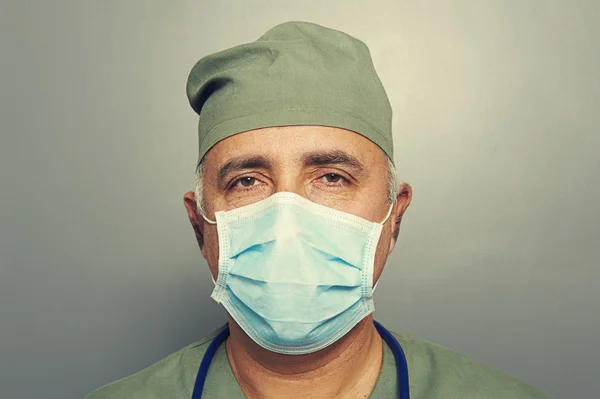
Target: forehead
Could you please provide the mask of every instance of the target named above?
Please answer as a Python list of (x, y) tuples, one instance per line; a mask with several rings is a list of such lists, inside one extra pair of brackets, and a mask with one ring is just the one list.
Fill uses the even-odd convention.
[(281, 127), (269, 127), (240, 133), (222, 140), (210, 149), (205, 158), (205, 164), (218, 166), (233, 157), (260, 155), (275, 161), (296, 162), (300, 160), (304, 154), (317, 151), (323, 152), (332, 151), (339, 151), (344, 152), (356, 158), (367, 167), (373, 165), (386, 164), (385, 153), (375, 144), (360, 134), (340, 128), (323, 126), (285, 126)]

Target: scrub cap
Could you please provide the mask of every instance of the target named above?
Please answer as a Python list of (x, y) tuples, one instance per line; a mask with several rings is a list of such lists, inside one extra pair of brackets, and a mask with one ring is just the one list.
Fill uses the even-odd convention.
[(368, 47), (361, 41), (347, 34), (312, 23), (291, 21), (275, 26), (255, 41), (228, 49), (203, 57), (191, 70), (187, 83), (187, 95), (191, 106), (199, 116), (199, 164), (209, 149), (221, 140), (239, 133), (264, 127), (298, 125), (317, 125), (338, 127), (359, 133), (379, 146), (393, 162), (393, 146), (391, 125), (392, 109), (382, 84), (374, 68)]

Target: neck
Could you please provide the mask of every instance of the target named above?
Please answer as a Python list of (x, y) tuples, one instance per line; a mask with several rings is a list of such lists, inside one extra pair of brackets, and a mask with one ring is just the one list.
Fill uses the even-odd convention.
[(346, 335), (330, 346), (317, 352), (305, 355), (284, 355), (268, 351), (251, 340), (233, 319), (229, 316), (230, 336), (226, 342), (227, 354), (234, 373), (247, 398), (279, 398), (284, 397), (307, 398), (335, 398), (340, 397), (349, 398), (368, 397), (374, 387), (381, 368), (383, 357), (383, 343), (373, 324), (372, 316), (368, 316), (359, 323)]

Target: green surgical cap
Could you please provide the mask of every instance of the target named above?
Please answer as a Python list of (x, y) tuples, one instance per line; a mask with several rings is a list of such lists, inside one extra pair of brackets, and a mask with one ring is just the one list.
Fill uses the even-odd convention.
[(368, 47), (361, 41), (345, 33), (308, 22), (288, 22), (273, 27), (256, 41), (244, 44), (203, 57), (191, 70), (187, 83), (187, 95), (191, 106), (199, 116), (199, 164), (210, 148), (223, 139), (239, 133), (265, 127), (297, 125), (318, 125), (342, 128), (361, 134), (379, 146), (393, 162), (392, 110), (383, 86), (374, 68)]

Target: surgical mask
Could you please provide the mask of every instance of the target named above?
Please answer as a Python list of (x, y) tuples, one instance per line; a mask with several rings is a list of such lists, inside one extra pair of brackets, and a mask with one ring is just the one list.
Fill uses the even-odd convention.
[(218, 277), (211, 297), (223, 306), (251, 339), (264, 348), (280, 354), (307, 354), (323, 349), (340, 339), (365, 317), (374, 311), (373, 294), (373, 277), (375, 253), (383, 225), (391, 213), (392, 205), (382, 223), (375, 223), (354, 215), (320, 205), (294, 193), (280, 192), (258, 202), (232, 210), (215, 212), (216, 221), (204, 219), (217, 226), (219, 249)]

